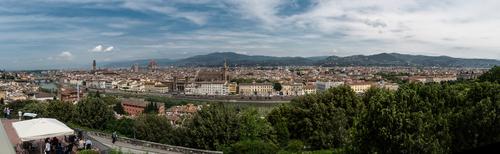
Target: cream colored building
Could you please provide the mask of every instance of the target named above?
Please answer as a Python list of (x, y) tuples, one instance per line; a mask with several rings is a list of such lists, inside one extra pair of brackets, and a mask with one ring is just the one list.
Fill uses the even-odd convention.
[(315, 94), (316, 92), (316, 86), (314, 85), (306, 85), (305, 87), (304, 85), (303, 91), (304, 95), (311, 94)]
[(228, 83), (227, 87), (228, 85), (228, 93), (231, 94), (236, 94), (238, 91), (238, 87), (237, 83), (233, 82), (232, 83)]
[(300, 83), (295, 83), (291, 84), (282, 84), (282, 89), (281, 91), (282, 95), (287, 96), (299, 96), (304, 94), (303, 87), (304, 89), (304, 85)]
[(194, 89), (193, 94), (198, 95), (228, 95), (227, 82), (223, 81), (215, 81), (213, 82), (196, 82), (195, 85)]
[(441, 82), (452, 81), (456, 81), (457, 79), (457, 77), (455, 76), (434, 76), (436, 77), (431, 77), (430, 80), (432, 82), (439, 82), (437, 83)]
[(359, 93), (363, 93), (365, 92), (372, 87), (373, 83), (369, 82), (362, 82), (360, 83), (352, 83), (348, 84), (353, 90), (354, 92)]
[(144, 85), (145, 86), (145, 90), (146, 92), (161, 93), (167, 93), (169, 91), (168, 86), (165, 85), (160, 82), (145, 82)]
[(241, 95), (250, 96), (254, 95), (261, 96), (268, 96), (272, 94), (274, 90), (273, 89), (273, 85), (270, 83), (241, 83), (239, 86), (239, 94)]

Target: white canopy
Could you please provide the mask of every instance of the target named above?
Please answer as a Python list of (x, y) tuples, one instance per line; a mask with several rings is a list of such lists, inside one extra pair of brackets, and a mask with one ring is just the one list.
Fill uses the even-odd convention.
[(28, 120), (17, 122), (16, 122), (12, 124), (17, 134), (21, 140), (22, 141), (26, 141), (42, 139), (52, 137), (54, 137), (66, 135), (70, 135), (74, 134), (74, 131), (63, 123), (55, 119), (51, 118), (38, 118), (36, 119)]

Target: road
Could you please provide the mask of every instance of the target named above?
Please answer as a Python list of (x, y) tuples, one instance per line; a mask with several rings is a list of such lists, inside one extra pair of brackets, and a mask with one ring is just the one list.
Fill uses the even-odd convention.
[(115, 142), (115, 144), (112, 144), (111, 140), (109, 139), (91, 135), (88, 135), (96, 141), (112, 149), (119, 149), (123, 152), (125, 153), (142, 154), (146, 154), (144, 153), (151, 154), (181, 154), (181, 153), (156, 149), (139, 146), (121, 142)]

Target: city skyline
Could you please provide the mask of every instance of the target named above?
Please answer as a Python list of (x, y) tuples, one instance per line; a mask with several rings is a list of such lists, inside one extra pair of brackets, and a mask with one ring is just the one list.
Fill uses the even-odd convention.
[(322, 1), (318, 0), (296, 1), (272, 0), (255, 1), (209, 0), (140, 1), (118, 0), (105, 1), (97, 0), (66, 1), (60, 0), (38, 0), (27, 2), (4, 0), (0, 9), (0, 41), (0, 68), (9, 70), (22, 69), (78, 68), (86, 66), (94, 59), (100, 62), (157, 58), (169, 58), (176, 59), (215, 52), (233, 52), (251, 55), (286, 56), (344, 56), (362, 54), (366, 55), (384, 52), (391, 52), (437, 56), (443, 55), (461, 58), (477, 58), (500, 59), (499, 46), (495, 44), (500, 38), (495, 28), (500, 26), (500, 19), (496, 13), (496, 8), (500, 6), (500, 2), (494, 1), (475, 2), (471, 1), (375, 1)]

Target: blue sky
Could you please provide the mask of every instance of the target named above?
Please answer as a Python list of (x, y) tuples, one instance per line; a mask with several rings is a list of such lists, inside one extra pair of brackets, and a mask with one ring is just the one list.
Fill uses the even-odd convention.
[(383, 52), (393, 52), (430, 55), (446, 55), (455, 57), (500, 59), (500, 15), (497, 10), (500, 6), (500, 1), (494, 0), (474, 1), (464, 0), (294, 0), (66, 0), (0, 0), (0, 69), (36, 69), (88, 67), (94, 58), (99, 62), (154, 58), (180, 58), (213, 52), (234, 52), (253, 55), (292, 56), (303, 56), (371, 54)]

